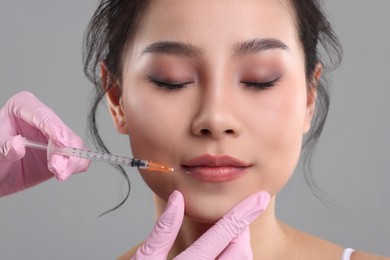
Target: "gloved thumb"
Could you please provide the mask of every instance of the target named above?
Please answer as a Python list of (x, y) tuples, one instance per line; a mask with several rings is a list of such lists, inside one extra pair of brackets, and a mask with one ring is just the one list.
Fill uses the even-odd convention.
[(24, 156), (26, 152), (24, 144), (24, 140), (22, 136), (18, 135), (16, 136), (11, 136), (0, 143), (0, 162), (2, 161), (13, 162), (19, 160), (24, 157)]
[(152, 232), (146, 240), (144, 244), (139, 248), (135, 256), (131, 259), (166, 259), (169, 252), (175, 240), (182, 223), (184, 215), (184, 199), (182, 194), (178, 191), (174, 191), (169, 198), (165, 211), (157, 221), (155, 226)]
[[(270, 201), (270, 196), (267, 192), (263, 191), (254, 194), (242, 201), (226, 214), (187, 249), (175, 258), (176, 260), (197, 259), (216, 259), (229, 245), (248, 225), (266, 210)], [(236, 252), (237, 247), (232, 246), (227, 252), (234, 253), (235, 256), (242, 254), (240, 252)], [(246, 250), (246, 247), (241, 247), (237, 249)], [(233, 259), (235, 258), (224, 257), (224, 259)], [(248, 252), (242, 252), (245, 256)], [(242, 240), (246, 242), (250, 240)]]

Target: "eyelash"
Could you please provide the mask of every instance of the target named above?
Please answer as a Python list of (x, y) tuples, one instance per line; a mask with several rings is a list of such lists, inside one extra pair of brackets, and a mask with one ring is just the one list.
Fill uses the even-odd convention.
[(271, 81), (265, 82), (254, 82), (242, 81), (241, 83), (245, 85), (247, 87), (258, 89), (267, 89), (273, 87), (279, 80), (282, 76), (283, 75), (279, 76), (275, 79)]
[(165, 88), (169, 90), (176, 90), (184, 88), (188, 85), (194, 82), (173, 83), (165, 82), (158, 80), (155, 79), (151, 77), (148, 77), (149, 81), (156, 85), (158, 87)]
[[(155, 79), (151, 77), (148, 77), (149, 81), (156, 85), (158, 87), (165, 88), (169, 90), (175, 90), (182, 89), (186, 87), (193, 82), (173, 83), (165, 82), (158, 80)], [(241, 83), (248, 87), (256, 89), (267, 89), (273, 87), (279, 80), (282, 76), (280, 76), (275, 79), (271, 81), (265, 82), (254, 82), (242, 81)]]

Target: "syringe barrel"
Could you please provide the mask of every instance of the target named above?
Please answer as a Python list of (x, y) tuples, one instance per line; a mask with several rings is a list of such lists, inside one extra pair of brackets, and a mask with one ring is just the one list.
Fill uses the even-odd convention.
[(58, 147), (52, 144), (49, 139), (48, 150), (48, 156), (52, 153), (68, 156), (83, 158), (96, 161), (100, 161), (109, 163), (113, 164), (117, 164), (125, 166), (137, 167), (141, 169), (148, 169), (148, 161), (126, 157), (108, 154), (85, 150), (79, 148), (65, 147)]
[(49, 161), (49, 158), (51, 155), (53, 153), (61, 155), (69, 156), (72, 155), (65, 151), (65, 149), (61, 149), (53, 144), (51, 139), (48, 140), (47, 151), (47, 158)]

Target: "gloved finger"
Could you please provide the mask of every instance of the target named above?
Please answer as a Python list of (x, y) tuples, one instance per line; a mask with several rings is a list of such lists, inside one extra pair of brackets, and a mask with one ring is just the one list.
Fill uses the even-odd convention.
[(12, 171), (11, 170), (12, 174), (8, 174), (10, 170), (14, 167), (13, 164), (14, 162), (19, 160), (24, 157), (25, 153), (25, 149), (22, 136), (11, 136), (7, 137), (3, 136), (0, 145), (0, 197), (6, 195), (13, 193), (20, 190), (24, 190), (24, 184), (18, 181), (20, 178), (20, 174), (16, 171)]
[[(50, 154), (48, 164), (48, 169), (53, 172), (57, 180), (62, 181), (66, 180), (70, 176), (75, 173), (84, 172), (87, 170), (91, 162), (90, 160), (79, 158), (78, 157), (64, 156), (56, 154)], [(68, 141), (70, 147), (84, 148), (83, 140), (76, 135), (74, 135), (72, 139)], [(52, 146), (53, 145), (58, 145), (53, 142)], [(51, 138), (48, 143), (52, 142)]]
[(5, 106), (7, 113), (9, 116), (18, 118), (29, 124), (39, 130), (43, 134), (45, 135), (47, 139), (52, 139), (54, 143), (60, 144), (64, 146), (67, 145), (66, 141), (70, 139), (67, 132), (72, 132), (60, 119), (52, 110), (45, 105), (32, 94), (26, 91), (18, 93), (9, 99)]
[(222, 260), (239, 260), (243, 259), (247, 260), (251, 260), (253, 259), (253, 255), (251, 246), (250, 241), (250, 233), (249, 226), (248, 226), (243, 229), (243, 230), (237, 237), (233, 239), (225, 249), (217, 258), (217, 259)]
[(241, 202), (225, 215), (212, 227), (188, 248), (175, 259), (185, 260), (186, 259), (214, 259), (224, 251), (225, 249), (234, 238), (255, 219), (264, 212), (268, 205), (270, 200), (270, 195), (266, 192), (259, 192), (250, 196)]
[(147, 238), (145, 242), (138, 250), (135, 255), (132, 259), (166, 259), (169, 252), (175, 240), (182, 223), (184, 215), (184, 199), (182, 194), (178, 191), (174, 191), (169, 198), (165, 211), (157, 221), (155, 226), (149, 237)]
[(80, 158), (76, 157), (72, 157), (64, 156), (56, 154), (51, 154), (48, 163), (48, 168), (55, 176), (57, 180), (62, 181), (66, 180), (70, 176), (75, 173), (85, 172), (88, 168), (91, 162), (90, 160)]
[(25, 148), (23, 138), (19, 135), (17, 136), (9, 137), (8, 139), (2, 140), (2, 142), (0, 145), (0, 162), (5, 161), (9, 162), (13, 162), (19, 160), (24, 157), (26, 151)]

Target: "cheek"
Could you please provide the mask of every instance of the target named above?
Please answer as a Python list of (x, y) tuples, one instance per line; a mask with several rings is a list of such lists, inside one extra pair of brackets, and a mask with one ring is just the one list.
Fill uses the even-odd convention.
[[(144, 93), (138, 89), (137, 91), (125, 90), (123, 94), (123, 106), (125, 114), (128, 133), (132, 152), (134, 157), (141, 159), (149, 160), (165, 164), (170, 166), (174, 166), (173, 158), (177, 157), (178, 150), (177, 148), (180, 144), (181, 138), (177, 136), (182, 132), (179, 128), (182, 127), (181, 123), (183, 114), (178, 113), (174, 113), (174, 106), (168, 104), (162, 100), (149, 93)], [(140, 173), (146, 184), (158, 195), (162, 198), (167, 198), (175, 188), (175, 175), (169, 174), (159, 174), (140, 170)]]
[(133, 155), (150, 160), (163, 160), (157, 155), (161, 154), (161, 151), (169, 149), (170, 143), (174, 130), (175, 122), (179, 120), (178, 118), (167, 115), (172, 115), (169, 110), (161, 101), (150, 98), (150, 95), (146, 95), (141, 92), (135, 93), (125, 93), (123, 104), (125, 113), (127, 128), (130, 140)]
[(291, 91), (275, 91), (263, 103), (263, 107), (261, 111), (265, 111), (265, 113), (260, 113), (256, 121), (257, 137), (258, 142), (254, 142), (252, 150), (258, 150), (258, 157), (260, 172), (265, 173), (261, 176), (262, 180), (274, 195), (284, 186), (291, 176), (296, 166), (300, 156), (303, 134), (303, 130), (305, 121), (306, 101), (306, 94), (305, 90), (301, 91), (297, 91), (298, 88), (291, 87)]

